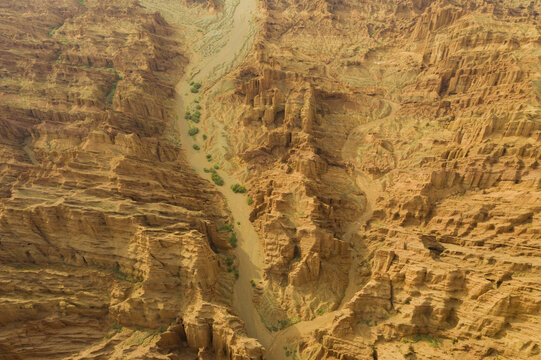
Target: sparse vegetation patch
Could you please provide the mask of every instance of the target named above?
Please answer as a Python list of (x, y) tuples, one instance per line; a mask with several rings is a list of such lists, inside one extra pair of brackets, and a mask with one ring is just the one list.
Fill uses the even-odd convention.
[(50, 37), (54, 36), (55, 32), (64, 24), (61, 24), (57, 26), (52, 28), (48, 33), (48, 37)]
[(113, 101), (115, 94), (118, 81), (117, 81), (112, 84), (112, 85), (106, 96), (106, 103), (110, 105), (114, 102)]
[(211, 176), (212, 181), (217, 185), (220, 186), (224, 185), (224, 181), (222, 177), (216, 173), (213, 173)]
[(437, 348), (440, 346), (441, 340), (431, 335), (426, 334), (424, 335), (416, 335), (411, 339), (402, 339), (403, 344), (404, 343), (416, 343), (420, 341), (425, 341), (429, 343), (433, 347)]
[(233, 248), (236, 248), (237, 246), (237, 241), (238, 241), (235, 233), (233, 232), (228, 240), (230, 244)]
[(229, 224), (227, 223), (223, 225), (217, 230), (221, 231), (232, 232), (234, 228), (234, 226), (233, 224)]
[(191, 88), (190, 91), (193, 93), (198, 93), (200, 88), (201, 88), (202, 84), (200, 83), (194, 83)]
[(247, 190), (246, 190), (245, 186), (238, 184), (231, 185), (232, 192), (239, 193), (246, 193)]

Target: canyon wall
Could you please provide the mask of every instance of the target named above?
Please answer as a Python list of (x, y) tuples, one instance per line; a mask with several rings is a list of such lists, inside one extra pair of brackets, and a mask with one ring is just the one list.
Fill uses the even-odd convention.
[(250, 57), (228, 79), (236, 87), (209, 97), (205, 131), (214, 135), (206, 147), (219, 155), (245, 180), (253, 201), (251, 218), (258, 229), (265, 255), (265, 278), (254, 298), (269, 329), (275, 332), (294, 323), (299, 331), (325, 313), (333, 312), (332, 323), (292, 341), (291, 350), (303, 359), (414, 358), (528, 358), (540, 355), (541, 294), (540, 281), (541, 229), (541, 181), (540, 38), (539, 3), (528, 1), (317, 1), (268, 0), (260, 3), (262, 28)]
[(183, 52), (185, 48), (177, 29), (167, 24), (159, 13), (151, 13), (132, 1), (90, 1), (13, 1), (0, 5), (1, 50), (0, 55), (0, 324), (0, 359), (183, 359), (204, 358), (251, 359), (262, 358), (263, 350), (255, 340), (247, 338), (242, 321), (230, 311), (234, 275), (226, 270), (232, 260), (225, 253), (231, 249), (225, 234), (216, 229), (230, 220), (221, 195), (192, 171), (182, 153), (178, 137), (171, 128), (171, 120), (176, 116), (174, 87), (188, 61)]
[[(187, 79), (187, 66), (214, 54), (210, 44), (229, 44), (227, 36), (237, 36), (233, 19), (219, 17), (223, 1), (149, 1), (102, 0), (4, 0), (0, 8), (0, 360), (47, 359), (286, 359), (534, 359), (541, 356), (541, 107), (541, 6), (537, 1), (449, 0), (261, 0), (252, 20), (255, 39), (245, 58), (215, 67), (228, 74), (197, 87), (198, 125), (206, 158), (245, 183), (252, 222), (263, 252), (262, 280), (249, 285), (260, 320), (273, 340), (265, 350), (258, 339), (250, 338), (233, 305), (233, 287), (241, 271), (229, 233), (235, 219), (218, 188), (195, 172), (176, 125), (184, 116), (177, 82)], [(211, 26), (213, 15), (229, 27), (224, 35)], [(201, 16), (200, 27), (188, 25), (185, 13)], [(177, 5), (197, 10), (174, 11)]]

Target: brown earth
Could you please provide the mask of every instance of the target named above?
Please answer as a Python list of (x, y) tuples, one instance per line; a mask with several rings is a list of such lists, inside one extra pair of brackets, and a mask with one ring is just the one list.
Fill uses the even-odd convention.
[(179, 138), (169, 131), (175, 96), (174, 87), (187, 63), (180, 34), (159, 15), (131, 2), (88, 1), (84, 7), (76, 1), (13, 1), (0, 5), (1, 50), (0, 57), (0, 180), (0, 359), (189, 359), (214, 356), (242, 359), (263, 357), (261, 347), (255, 340), (246, 337), (242, 321), (232, 313), (231, 302), (234, 274), (226, 271), (235, 267), (225, 233), (216, 230), (229, 220), (222, 196), (191, 170), (181, 152)]
[[(541, 4), (535, 1), (447, 0), (261, 0), (252, 12), (253, 0), (223, 1), (101, 0), (5, 0), (0, 11), (0, 359), (458, 359), (541, 359), (541, 84)], [(238, 248), (233, 250), (225, 224), (237, 221)], [(193, 110), (200, 103), (201, 122), (184, 121), (184, 110)], [(248, 187), (247, 197), (230, 193), (236, 178)], [(206, 180), (213, 170), (226, 180), (221, 188)], [(190, 93), (192, 80), (204, 84), (197, 94)], [(198, 126), (199, 134), (190, 138), (186, 129)]]
[(256, 298), (261, 314), (273, 331), (297, 323), (279, 334), (269, 353), (284, 357), (284, 348), (302, 359), (427, 358), (529, 358), (541, 355), (541, 221), (541, 172), (538, 167), (541, 154), (541, 40), (540, 5), (530, 1), (311, 1), (264, 1), (262, 5), (261, 26), (252, 54), (238, 70), (227, 76), (237, 87), (209, 99), (204, 131), (226, 137), (218, 147), (209, 140), (209, 149), (223, 157), (247, 184), (254, 202), (251, 215), (264, 247), (264, 290)]

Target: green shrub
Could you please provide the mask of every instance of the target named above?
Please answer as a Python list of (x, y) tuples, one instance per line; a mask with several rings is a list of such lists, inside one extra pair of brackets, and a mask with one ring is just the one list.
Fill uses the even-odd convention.
[(200, 112), (196, 110), (192, 115), (191, 113), (191, 120), (197, 123), (201, 120), (200, 119), (201, 113)]
[(196, 127), (191, 127), (193, 128), (190, 128), (188, 132), (190, 136), (192, 136), (196, 135), (199, 131), (200, 130)]
[(291, 321), (290, 319), (286, 319), (284, 320), (278, 320), (279, 329), (282, 330), (285, 328), (290, 326), (291, 325)]
[(239, 277), (239, 272), (237, 268), (235, 268), (233, 272), (234, 272), (235, 279), (238, 279)]
[(186, 111), (185, 113), (185, 117), (183, 117), (187, 120), (190, 120), (191, 119), (191, 115), (190, 111)]
[(200, 88), (201, 88), (202, 84), (200, 83), (195, 83), (191, 86), (193, 87), (189, 90), (193, 93), (198, 93)]
[(247, 190), (246, 190), (245, 186), (238, 184), (231, 185), (232, 192), (239, 193), (246, 193)]
[(256, 284), (254, 280), (253, 279), (251, 280), (250, 281), (252, 287), (256, 287)]
[(238, 247), (237, 246), (237, 241), (238, 241), (235, 233), (233, 232), (230, 237), (228, 241), (229, 241), (230, 245), (234, 248)]
[(226, 260), (226, 264), (228, 267), (232, 266), (234, 261), (233, 258), (229, 257), (227, 257)]
[(219, 166), (216, 164), (212, 167), (216, 170), (219, 170)]
[(191, 115), (191, 120), (196, 123), (199, 123), (200, 121), (200, 113), (201, 112), (197, 111), (195, 113)]
[(47, 35), (48, 37), (52, 37), (56, 31), (58, 29), (54, 28), (50, 30)]
[(194, 99), (194, 103), (199, 103), (199, 99)]
[(194, 150), (200, 150), (200, 147), (196, 144), (194, 144), (193, 147)]
[(292, 354), (293, 356), (293, 352), (285, 346), (284, 345), (284, 349), (286, 357), (290, 357)]
[(238, 272), (236, 266), (233, 265), (233, 260), (231, 260), (231, 264), (229, 266), (228, 264), (227, 270), (229, 273), (234, 272)]
[(86, 6), (86, 2), (85, 4), (84, 0), (78, 0), (78, 1), (82, 6)]
[(247, 203), (248, 205), (252, 205), (253, 204), (253, 200), (252, 197), (248, 197), (247, 199)]
[(207, 135), (205, 134), (202, 135), (203, 140), (206, 140), (207, 139)]
[(116, 335), (118, 333), (122, 332), (123, 329), (122, 325), (120, 325), (115, 323), (115, 324), (112, 325), (111, 330), (110, 328), (105, 336), (105, 338), (109, 339)]
[(194, 81), (192, 81), (188, 84), (191, 86), (195, 85), (194, 84)]
[(225, 223), (217, 230), (220, 231), (232, 232), (234, 228), (234, 225), (232, 224)]
[(52, 37), (55, 33), (63, 24), (61, 24), (57, 26), (52, 28), (48, 33), (48, 37)]
[(203, 169), (205, 173), (209, 173), (211, 171), (209, 169), (205, 168)]
[(419, 335), (415, 335), (413, 339), (402, 339), (403, 344), (404, 343), (416, 343), (420, 341), (425, 341), (429, 343), (432, 347), (438, 348), (440, 344), (441, 340), (436, 337), (429, 335), (421, 335), (417, 334)]
[(196, 110), (201, 110), (202, 107), (198, 104), (195, 106)]
[(212, 181), (217, 185), (220, 186), (224, 185), (224, 181), (222, 177), (216, 173), (213, 173), (211, 176)]
[(116, 91), (117, 83), (119, 82), (114, 82), (111, 87), (109, 91), (106, 95), (106, 103), (108, 104), (112, 104), (113, 102), (114, 96)]

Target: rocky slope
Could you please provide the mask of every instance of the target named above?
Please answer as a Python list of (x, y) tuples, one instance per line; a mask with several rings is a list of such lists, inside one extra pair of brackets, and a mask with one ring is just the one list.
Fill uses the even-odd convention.
[(168, 25), (162, 17), (130, 1), (24, 1), (5, 1), (0, 7), (1, 48), (0, 57), (0, 280), (0, 359), (184, 359), (211, 358), (261, 359), (263, 350), (256, 341), (246, 337), (242, 321), (232, 313), (230, 305), (234, 280), (235, 259), (231, 255), (226, 233), (217, 230), (230, 219), (222, 198), (209, 183), (200, 178), (191, 170), (182, 154), (178, 137), (170, 128), (174, 113), (175, 86), (187, 62), (178, 30)]
[[(5, 0), (0, 12), (0, 359), (457, 359), (534, 359), (541, 356), (541, 107), (541, 5), (534, 1), (452, 0), (259, 0), (252, 22), (235, 1), (93, 0)], [(224, 189), (215, 186), (200, 172), (199, 156), (246, 183), (251, 220), (227, 210), (245, 207), (225, 203)], [(189, 78), (204, 82), (197, 92), (197, 124), (200, 135), (191, 138), (177, 131), (191, 100)], [(241, 319), (251, 312), (234, 303), (233, 289), (250, 294), (261, 319)], [(245, 240), (257, 251), (258, 236), (264, 259), (248, 271), (238, 259), (248, 262)], [(244, 323), (256, 328), (260, 320), (269, 333), (257, 339), (248, 337)], [(229, 229), (238, 218), (239, 248), (233, 250)], [(246, 276), (262, 268), (262, 280), (250, 284)], [(258, 234), (252, 237), (250, 221)], [(251, 26), (235, 27), (246, 20)]]
[[(265, 254), (265, 278), (254, 298), (269, 329), (276, 331), (293, 323), (296, 330), (278, 332), (277, 338), (296, 332), (286, 351), (307, 359), (408, 358), (456, 358), (462, 354), (471, 358), (527, 358), (540, 356), (541, 274), (541, 173), (538, 167), (541, 154), (540, 48), (539, 4), (529, 1), (314, 1), (261, 1), (261, 28), (251, 57), (222, 83), (236, 83), (233, 90), (209, 93), (204, 131), (213, 134), (206, 147), (220, 156), (246, 181), (254, 202), (251, 218), (259, 230)], [(335, 312), (317, 331), (304, 331), (324, 313)]]

